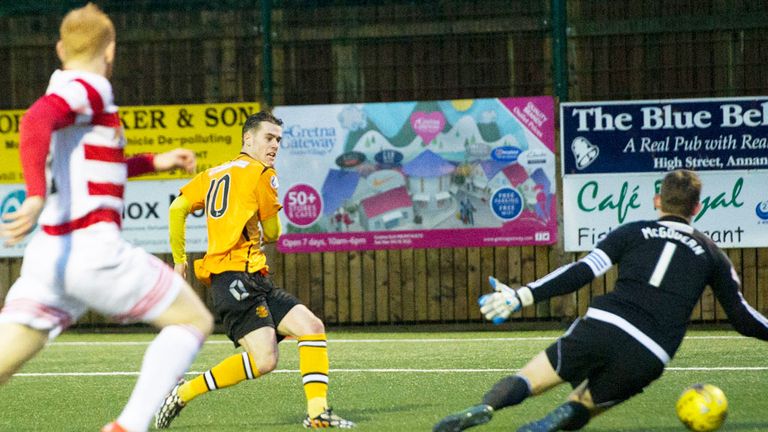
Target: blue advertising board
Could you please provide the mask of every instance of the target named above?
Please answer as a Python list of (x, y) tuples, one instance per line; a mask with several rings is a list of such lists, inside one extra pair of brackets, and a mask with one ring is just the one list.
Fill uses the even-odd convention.
[(633, 101), (625, 102), (590, 102), (566, 104), (561, 105), (561, 130), (563, 134), (562, 174), (583, 174), (629, 172), (663, 172), (681, 168), (700, 171), (768, 169), (768, 97), (723, 99)]
[(694, 226), (708, 235), (721, 247), (763, 247), (768, 245), (768, 160), (768, 97), (595, 102), (561, 103), (561, 165), (563, 177), (564, 227), (564, 247), (566, 251), (584, 251), (592, 249), (600, 239), (622, 223), (643, 219), (655, 219), (658, 215), (652, 201), (665, 174), (675, 169), (688, 169), (698, 172), (703, 182), (702, 209), (693, 219)]

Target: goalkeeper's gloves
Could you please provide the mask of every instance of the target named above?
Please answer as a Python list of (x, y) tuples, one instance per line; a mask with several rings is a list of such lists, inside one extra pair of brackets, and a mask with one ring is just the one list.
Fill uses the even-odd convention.
[(481, 312), (487, 320), (491, 321), (495, 324), (500, 324), (507, 320), (511, 314), (518, 311), (524, 306), (528, 306), (534, 303), (533, 293), (529, 287), (523, 286), (516, 290), (500, 282), (492, 276), (489, 276), (489, 282), (495, 292), (481, 296), (478, 300)]

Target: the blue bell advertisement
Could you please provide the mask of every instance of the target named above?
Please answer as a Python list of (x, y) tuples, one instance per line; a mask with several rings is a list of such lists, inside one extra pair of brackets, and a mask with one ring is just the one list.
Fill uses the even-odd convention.
[(677, 169), (686, 169), (698, 172), (703, 182), (702, 209), (693, 220), (694, 227), (706, 233), (721, 247), (743, 248), (768, 246), (768, 151), (768, 97), (563, 103), (561, 107), (561, 153), (564, 207), (564, 242), (566, 251), (584, 251), (592, 249), (608, 232), (622, 223), (658, 217), (652, 201), (661, 180), (667, 172)]

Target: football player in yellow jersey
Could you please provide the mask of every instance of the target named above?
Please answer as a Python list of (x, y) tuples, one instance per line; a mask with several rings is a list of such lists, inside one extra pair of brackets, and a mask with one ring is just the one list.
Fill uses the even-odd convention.
[(306, 428), (353, 428), (355, 424), (334, 414), (328, 406), (327, 397), (329, 364), (324, 324), (293, 295), (275, 286), (267, 274), (269, 269), (261, 245), (277, 241), (280, 231), (277, 174), (273, 167), (282, 136), (282, 121), (267, 112), (260, 112), (249, 117), (242, 128), (242, 151), (235, 159), (202, 172), (181, 188), (181, 193), (171, 205), (169, 226), (171, 247), (177, 272), (186, 277), (187, 261), (185, 250), (185, 221), (188, 214), (197, 209), (205, 209), (208, 235), (208, 248), (204, 259), (194, 261), (197, 278), (212, 286), (215, 312), (226, 328), (228, 337), (238, 346), (244, 346), (245, 352), (231, 356), (204, 373), (187, 382), (181, 381), (168, 395), (156, 416), (156, 428), (167, 428), (171, 422), (190, 401), (207, 392), (224, 388), (267, 374), (276, 367), (278, 356), (277, 343), (286, 335), (298, 338), (300, 370), (307, 399), (307, 415), (303, 422)]

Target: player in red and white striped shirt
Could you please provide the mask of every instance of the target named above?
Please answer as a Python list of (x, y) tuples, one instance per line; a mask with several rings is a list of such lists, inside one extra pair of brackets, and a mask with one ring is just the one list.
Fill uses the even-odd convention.
[(115, 54), (115, 31), (111, 20), (95, 5), (89, 4), (67, 14), (61, 25), (57, 53), (64, 67), (53, 73), (47, 92), (28, 109), (20, 124), (20, 154), (28, 196), (16, 212), (5, 215), (0, 224), (0, 234), (8, 245), (19, 243), (38, 223), (41, 228), (31, 239), (25, 251), (20, 277), (10, 289), (0, 316), (0, 384), (5, 382), (47, 343), (91, 308), (120, 322), (148, 322), (162, 329), (146, 351), (140, 375), (129, 401), (116, 421), (104, 427), (103, 431), (145, 431), (165, 395), (184, 373), (212, 328), (212, 316), (184, 279), (154, 256), (124, 240), (120, 232), (126, 178), (150, 172), (179, 168), (192, 172), (195, 167), (194, 153), (183, 148), (155, 155), (148, 154), (126, 159), (123, 152), (124, 138), (109, 79)]

